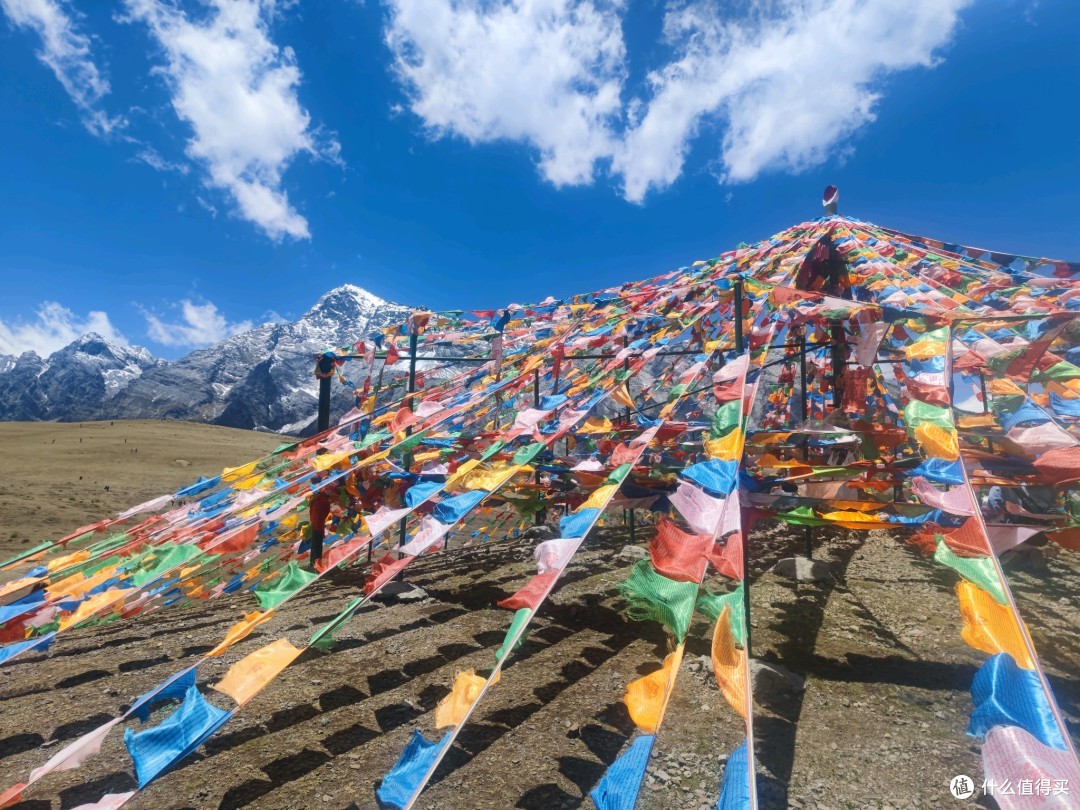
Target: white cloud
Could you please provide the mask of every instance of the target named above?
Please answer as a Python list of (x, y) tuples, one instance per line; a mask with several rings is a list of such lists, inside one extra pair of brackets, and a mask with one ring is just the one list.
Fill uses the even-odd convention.
[(164, 172), (174, 172), (184, 175), (188, 174), (190, 167), (186, 164), (173, 162), (166, 159), (155, 149), (147, 145), (143, 145), (139, 152), (136, 153), (132, 160), (138, 162), (144, 163), (157, 171)]
[(296, 97), (301, 75), (292, 49), (274, 44), (267, 30), (276, 8), (275, 0), (208, 0), (206, 14), (197, 20), (176, 6), (159, 0), (125, 0), (130, 19), (144, 22), (162, 50), (166, 63), (157, 71), (167, 79), (175, 113), (194, 130), (185, 150), (190, 158), (207, 168), (208, 184), (229, 193), (239, 215), (257, 225), (273, 239), (310, 237), (307, 220), (291, 205), (282, 184), (282, 173), (298, 154), (303, 153), (337, 162), (340, 146), (311, 127), (310, 116)]
[(845, 154), (850, 136), (874, 120), (882, 79), (892, 72), (934, 64), (935, 53), (952, 39), (960, 11), (971, 0), (751, 0), (746, 4), (722, 4), (717, 0), (670, 2), (664, 16), (664, 40), (672, 55), (669, 62), (649, 73), (644, 91), (624, 99), (628, 72), (622, 24), (625, 7), (619, 0), (388, 0), (390, 12), (385, 35), (413, 111), (435, 135), (458, 135), (475, 144), (503, 139), (526, 143), (540, 150), (540, 173), (554, 185), (590, 183), (598, 163), (609, 161), (627, 199), (641, 202), (649, 190), (667, 188), (681, 176), (685, 159), (695, 139), (718, 132), (719, 178), (722, 183), (746, 182), (768, 170), (800, 171)]
[(890, 72), (934, 64), (934, 52), (950, 41), (961, 9), (971, 0), (785, 0), (739, 22), (724, 21), (715, 5), (702, 3), (670, 7), (665, 18), (665, 38), (677, 48), (677, 59), (649, 75), (651, 94), (642, 121), (629, 132), (613, 164), (623, 177), (625, 197), (640, 202), (650, 188), (664, 188), (679, 178), (687, 152), (703, 121), (715, 117), (721, 124), (721, 158), (725, 182), (747, 182), (770, 168), (797, 172), (822, 163), (855, 132), (875, 119), (874, 108), (881, 95), (876, 83)]
[(14, 26), (35, 31), (41, 39), (41, 46), (37, 54), (40, 61), (50, 68), (80, 110), (84, 126), (95, 135), (104, 136), (126, 124), (122, 117), (111, 118), (100, 109), (99, 104), (102, 98), (110, 92), (110, 85), (92, 58), (90, 37), (80, 31), (76, 12), (68, 12), (68, 4), (62, 0), (0, 0), (0, 5)]
[(0, 354), (17, 355), (27, 351), (35, 351), (39, 356), (46, 357), (85, 334), (93, 332), (112, 342), (127, 346), (127, 340), (112, 325), (107, 314), (101, 311), (91, 311), (84, 319), (57, 302), (44, 302), (37, 310), (35, 320), (28, 322), (17, 320), (6, 322), (0, 320)]
[(186, 298), (180, 302), (181, 311), (181, 321), (167, 323), (153, 313), (143, 310), (148, 326), (147, 335), (153, 340), (166, 346), (189, 347), (196, 347), (209, 345), (253, 328), (253, 323), (248, 320), (240, 322), (229, 323), (212, 302), (197, 304)]
[(625, 49), (621, 31), (621, 3), (586, 0), (521, 0), (509, 4), (479, 0), (389, 0), (390, 14), (385, 39), (394, 56), (394, 69), (408, 91), (410, 108), (436, 135), (455, 134), (475, 143), (507, 139), (526, 142), (540, 152), (540, 172), (554, 185), (589, 183), (593, 178), (595, 161), (613, 153), (612, 125), (620, 114), (620, 94), (625, 72)]

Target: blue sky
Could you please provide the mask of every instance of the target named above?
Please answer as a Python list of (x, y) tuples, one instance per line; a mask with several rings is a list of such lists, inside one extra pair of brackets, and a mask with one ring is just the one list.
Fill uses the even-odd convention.
[(603, 0), (379, 0), (302, 3), (266, 0), (0, 0), (0, 274), (0, 353), (50, 352), (90, 328), (171, 358), (266, 319), (297, 317), (328, 289), (347, 281), (404, 304), (435, 308), (487, 308), (578, 292), (656, 274), (819, 215), (822, 187), (841, 186), (841, 212), (901, 229), (974, 245), (1052, 258), (1080, 260), (1080, 5), (1068, 0), (865, 0), (610, 2)]

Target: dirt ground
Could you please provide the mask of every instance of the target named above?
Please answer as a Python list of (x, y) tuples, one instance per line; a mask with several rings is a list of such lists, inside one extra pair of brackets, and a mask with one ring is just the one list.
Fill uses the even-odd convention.
[[(815, 558), (833, 564), (832, 578), (817, 584), (790, 582), (769, 570), (776, 561), (802, 549), (803, 531), (763, 524), (751, 535), (753, 654), (763, 661), (781, 662), (806, 683), (762, 676), (755, 689), (755, 724), (761, 807), (815, 809), (992, 806), (986, 799), (957, 802), (948, 794), (948, 781), (960, 772), (981, 779), (977, 744), (963, 733), (972, 706), (967, 689), (984, 656), (962, 642), (953, 573), (911, 552), (900, 540), (881, 533), (817, 532)], [(307, 651), (183, 765), (156, 781), (129, 806), (150, 808), (373, 808), (375, 787), (417, 727), (434, 739), (432, 710), (462, 669), (490, 667), (511, 615), (494, 606), (535, 571), (528, 540), (441, 551), (410, 566), (408, 579), (429, 594), (415, 603), (388, 600), (364, 609), (345, 626), (331, 652)], [(657, 667), (667, 647), (658, 625), (628, 621), (617, 589), (634, 562), (625, 530), (613, 525), (590, 538), (535, 621), (527, 641), (506, 666), (501, 682), (489, 692), (416, 806), (441, 810), (591, 807), (586, 796), (634, 733), (621, 699), (626, 682)], [(0, 789), (23, 779), (62, 745), (117, 715), (140, 694), (210, 649), (240, 615), (255, 608), (249, 593), (63, 635), (49, 652), (0, 668)], [(637, 807), (647, 810), (715, 807), (724, 760), (742, 738), (742, 722), (716, 690), (707, 656), (710, 625), (697, 620)], [(1009, 564), (1010, 580), (1076, 738), (1080, 717), (1080, 558), (1064, 553)], [(358, 592), (364, 573), (355, 569), (335, 573), (291, 602), (247, 639), (197, 671), (200, 687), (211, 702), (228, 709), (230, 701), (209, 689), (238, 658), (283, 635), (300, 646)], [(27, 792), (21, 809), (70, 808), (135, 786), (120, 731), (113, 730), (99, 755), (77, 770), (50, 774)]]
[(259, 458), (286, 440), (277, 435), (176, 421), (137, 420), (75, 423), (0, 423), (0, 560), (41, 540), (61, 538), (75, 529), (162, 494), (172, 492), (204, 476), (217, 475), (224, 468)]

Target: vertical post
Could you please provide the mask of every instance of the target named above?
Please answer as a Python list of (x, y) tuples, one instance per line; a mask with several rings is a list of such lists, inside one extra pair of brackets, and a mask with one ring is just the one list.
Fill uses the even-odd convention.
[(809, 415), (807, 381), (807, 367), (806, 356), (807, 352), (806, 339), (806, 329), (804, 325), (801, 332), (800, 341), (800, 382), (802, 390), (801, 405), (801, 415), (804, 427)]
[(321, 356), (317, 364), (317, 376), (319, 380), (319, 388), (317, 422), (317, 432), (321, 433), (330, 427), (330, 405), (334, 363), (334, 354), (326, 353)]
[[(985, 414), (989, 412), (988, 397), (987, 393), (985, 375), (980, 371), (979, 376), (982, 399), (983, 413)], [(994, 452), (993, 440), (988, 436), (987, 439), (987, 446), (989, 451)]]
[(734, 283), (734, 327), (735, 347), (738, 354), (742, 354), (743, 350), (743, 282), (740, 275)]
[(809, 525), (804, 527), (805, 533), (805, 544), (806, 558), (812, 560), (813, 558), (813, 527)]
[(843, 376), (846, 366), (846, 345), (844, 325), (842, 321), (837, 320), (832, 322), (830, 326), (831, 340), (831, 359), (832, 371), (833, 405), (834, 410), (840, 410), (842, 403), (842, 392)]
[[(540, 389), (540, 372), (538, 368), (534, 372), (534, 384), (533, 393), (534, 407), (539, 409), (541, 400)], [(534, 516), (534, 524), (538, 526), (543, 525), (546, 521), (546, 509), (542, 506)], [(533, 479), (536, 484), (539, 484), (540, 478), (540, 472), (535, 470)]]

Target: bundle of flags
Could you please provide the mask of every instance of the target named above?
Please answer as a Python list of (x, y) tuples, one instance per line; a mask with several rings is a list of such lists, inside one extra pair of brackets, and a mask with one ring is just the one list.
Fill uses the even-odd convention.
[[(629, 618), (661, 626), (670, 644), (652, 672), (626, 684), (625, 706), (638, 731), (588, 795), (600, 810), (633, 808), (678, 677), (695, 611), (708, 622), (714, 675), (728, 708), (705, 721), (736, 723), (744, 739), (717, 774), (719, 808), (756, 807), (748, 566), (753, 522), (767, 518), (802, 527), (837, 526), (856, 531), (905, 528), (912, 544), (955, 576), (960, 635), (988, 657), (971, 684), (975, 708), (966, 732), (981, 740), (987, 778), (1080, 780), (1075, 750), (998, 556), (1034, 539), (1080, 549), (1080, 283), (1068, 263), (999, 254), (913, 236), (832, 215), (660, 276), (590, 293), (494, 311), (418, 312), (400, 325), (319, 355), (316, 374), (335, 377), (355, 396), (356, 406), (330, 429), (26, 551), (0, 564), (0, 665), (26, 658), (47, 673), (50, 654), (74, 632), (247, 592), (249, 607), (207, 654), (195, 656), (130, 707), (65, 747), (0, 796), (0, 807), (48, 790), (50, 772), (75, 768), (97, 753), (115, 726), (121, 729), (139, 790), (103, 796), (93, 807), (119, 808), (201, 746), (307, 650), (327, 651), (341, 628), (416, 560), (462, 545), (521, 537), (527, 525), (544, 522), (554, 530), (534, 548), (538, 572), (498, 604), (512, 612), (487, 670), (458, 672), (448, 695), (420, 725), (443, 732), (432, 743), (420, 727), (378, 784), (377, 799), (383, 807), (410, 808), (527, 635), (530, 624), (608, 512), (627, 509), (649, 531), (649, 557), (634, 565), (621, 589)], [(300, 648), (283, 636), (252, 650), (249, 638), (256, 626), (277, 635), (287, 620), (290, 601), (337, 568), (366, 569), (366, 583)], [(234, 649), (244, 653), (208, 691), (198, 687), (199, 666)], [(480, 356), (478, 362), (424, 361), (450, 347)], [(146, 726), (151, 708), (169, 700), (178, 705), (157, 724)], [(326, 534), (321, 559), (310, 560), (312, 529)], [(999, 796), (1004, 807), (1028, 805)]]

